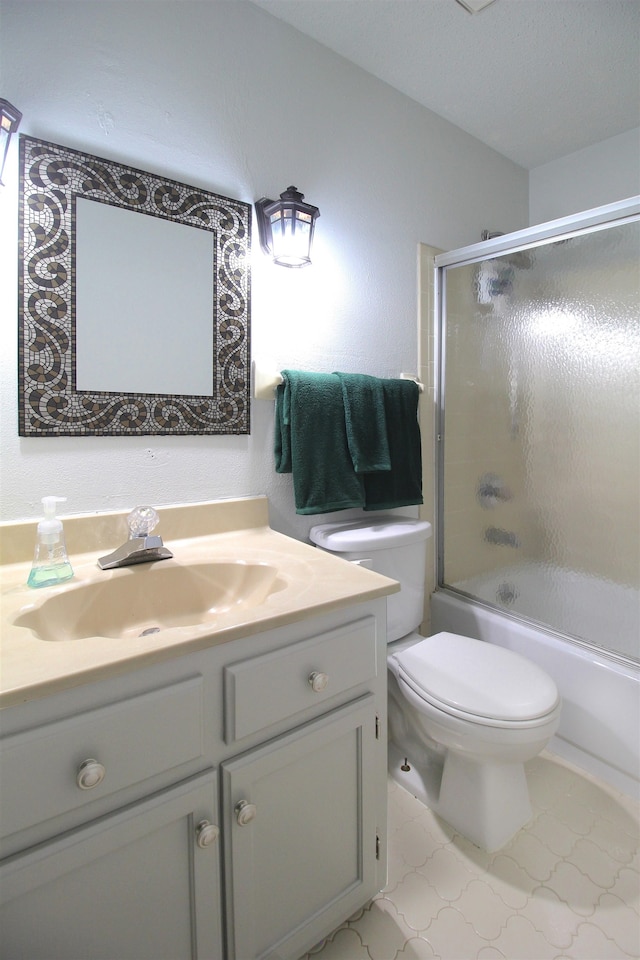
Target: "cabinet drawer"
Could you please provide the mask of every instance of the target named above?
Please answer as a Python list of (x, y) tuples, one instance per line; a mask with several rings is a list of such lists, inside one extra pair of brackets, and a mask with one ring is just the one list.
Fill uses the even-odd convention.
[[(201, 756), (203, 752), (203, 701), (202, 678), (199, 676), (0, 740), (0, 793), (2, 835), (6, 836), (108, 796)], [(104, 769), (104, 778), (93, 786), (82, 788), (78, 781), (80, 768), (88, 760), (93, 760)], [(101, 770), (98, 766), (85, 768), (89, 784), (100, 776)]]
[(347, 625), (269, 653), (227, 666), (224, 671), (225, 721), (225, 742), (231, 743), (264, 729), (370, 680), (376, 676), (376, 623), (374, 617), (367, 617)]

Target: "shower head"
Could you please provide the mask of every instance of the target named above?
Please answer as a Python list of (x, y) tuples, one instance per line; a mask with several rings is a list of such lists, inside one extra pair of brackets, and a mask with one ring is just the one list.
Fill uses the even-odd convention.
[[(530, 256), (527, 251), (517, 251), (495, 258), (496, 262), (507, 264), (517, 269), (530, 269), (532, 265), (532, 261)], [(500, 237), (505, 235), (503, 231), (490, 231), (485, 229), (481, 233), (481, 240), (485, 241)]]

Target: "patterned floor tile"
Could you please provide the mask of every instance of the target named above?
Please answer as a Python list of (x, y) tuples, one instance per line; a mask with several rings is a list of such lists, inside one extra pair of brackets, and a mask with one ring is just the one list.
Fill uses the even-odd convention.
[(362, 942), (367, 948), (371, 960), (393, 960), (397, 953), (403, 950), (408, 940), (414, 937), (414, 933), (406, 924), (393, 903), (385, 898), (377, 898), (371, 905), (370, 909), (365, 912), (357, 925), (357, 930)]
[(604, 851), (620, 863), (628, 865), (637, 856), (639, 844), (638, 839), (633, 836), (633, 819), (622, 809), (619, 819), (615, 822), (601, 817), (594, 825), (587, 838), (595, 843)]
[(489, 868), (486, 872), (485, 877), (499, 897), (509, 906), (516, 910), (525, 907), (534, 889), (538, 886), (538, 882), (529, 875), (525, 868), (511, 857), (500, 853), (493, 860)]
[(417, 872), (426, 879), (435, 888), (442, 899), (448, 901), (456, 901), (475, 877), (475, 873), (467, 869), (466, 865), (450, 847), (444, 847), (438, 849)]
[(640, 840), (640, 803), (636, 800), (618, 793), (606, 785), (585, 776), (577, 784), (571, 794), (572, 798), (577, 802), (586, 806), (596, 814), (599, 820), (604, 820), (615, 824), (636, 840)]
[(624, 868), (620, 869), (614, 884), (608, 892), (634, 908), (637, 912), (639, 911), (640, 891), (640, 873), (631, 868)]
[(545, 885), (556, 893), (560, 899), (566, 903), (573, 911), (584, 917), (591, 917), (595, 911), (599, 897), (603, 893), (602, 888), (592, 881), (573, 864), (563, 861), (559, 865)]
[(413, 938), (408, 940), (403, 950), (397, 954), (396, 960), (438, 960), (430, 943), (426, 939), (420, 938)]
[(552, 761), (549, 754), (543, 753), (527, 763), (526, 769), (531, 800), (534, 810), (544, 810), (551, 806), (559, 799), (567, 795), (575, 784), (578, 777), (575, 771), (567, 765), (561, 765)]
[(619, 861), (613, 859), (611, 855), (588, 837), (579, 839), (571, 853), (570, 861), (595, 884), (608, 890), (612, 887), (621, 868)]
[(540, 882), (549, 879), (558, 864), (559, 858), (549, 847), (546, 843), (527, 830), (521, 830), (501, 851), (504, 855), (510, 857), (523, 867), (530, 877)]
[(554, 853), (559, 857), (567, 857), (580, 836), (567, 829), (566, 825), (546, 810), (538, 816), (528, 827), (529, 834), (534, 836), (548, 847)]
[(437, 957), (441, 960), (463, 960), (476, 957), (482, 948), (488, 946), (487, 941), (478, 935), (474, 928), (454, 906), (443, 908), (431, 924), (428, 931), (428, 937)]
[(322, 960), (370, 960), (370, 957), (358, 934), (354, 929), (343, 927), (336, 932), (332, 938), (326, 941), (319, 952), (313, 952), (307, 956), (311, 958), (322, 958)]
[(389, 781), (389, 882), (384, 891), (306, 956), (308, 960), (560, 960), (637, 960), (640, 954), (640, 824), (638, 804), (546, 752), (527, 765), (534, 817), (503, 849), (492, 855), (474, 846), (393, 781)]
[(588, 836), (598, 819), (598, 815), (592, 809), (577, 802), (568, 794), (558, 798), (547, 810), (575, 834), (582, 836)]
[(423, 808), (421, 804), (417, 803), (414, 797), (393, 781), (389, 780), (388, 800), (389, 818), (389, 822), (399, 826), (406, 821), (417, 818), (421, 815)]
[(413, 872), (407, 876), (391, 895), (399, 913), (414, 932), (421, 932), (427, 929), (440, 910), (447, 906), (447, 902), (440, 896), (433, 885), (423, 875)]
[(396, 846), (393, 838), (390, 838), (388, 846), (387, 883), (382, 892), (389, 895), (405, 878), (410, 873), (414, 872), (414, 867), (405, 860), (400, 851)]
[(455, 840), (458, 836), (454, 828), (445, 822), (417, 800), (413, 798), (416, 803), (421, 807), (421, 812), (417, 818), (422, 825), (432, 838), (434, 845), (443, 845), (448, 844)]
[(598, 926), (592, 922), (583, 922), (580, 926), (571, 948), (561, 955), (572, 960), (629, 960), (626, 956), (614, 942), (608, 938)]
[(520, 913), (530, 921), (536, 930), (544, 935), (545, 939), (560, 950), (568, 949), (571, 945), (576, 934), (579, 925), (584, 922), (584, 918), (574, 912), (549, 888), (542, 886), (533, 892), (532, 897)]
[(555, 960), (558, 952), (534, 926), (525, 916), (512, 916), (498, 938), (493, 941), (494, 945), (510, 960)]
[(454, 905), (465, 918), (471, 924), (478, 935), (487, 940), (494, 940), (499, 936), (513, 912), (495, 892), (484, 880), (474, 879), (467, 887)]
[(471, 871), (480, 874), (489, 870), (491, 864), (495, 858), (496, 854), (481, 849), (466, 838), (456, 833), (451, 840), (450, 847), (452, 850), (456, 851), (463, 861)]
[(633, 851), (632, 859), (628, 862), (628, 867), (634, 870), (640, 875), (640, 840), (637, 841), (635, 841), (636, 845)]
[(609, 939), (613, 941), (632, 958), (640, 957), (640, 919), (637, 898), (634, 906), (622, 901), (617, 897), (610, 894), (604, 894), (600, 899), (595, 917), (598, 926)]
[(442, 845), (440, 841), (434, 839), (433, 834), (426, 830), (420, 819), (413, 819), (402, 825), (394, 835), (394, 846), (406, 863), (414, 867), (422, 867)]

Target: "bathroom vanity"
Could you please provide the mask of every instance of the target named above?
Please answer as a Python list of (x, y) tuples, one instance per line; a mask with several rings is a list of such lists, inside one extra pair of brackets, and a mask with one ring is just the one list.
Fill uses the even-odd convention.
[[(120, 570), (96, 573), (93, 549), (76, 559), (76, 580), (53, 591), (28, 591), (19, 584), (23, 562), (3, 566), (3, 664), (0, 721), (0, 923), (5, 953), (14, 960), (93, 958), (236, 960), (299, 957), (372, 897), (386, 882), (386, 595), (398, 588), (392, 581), (269, 530), (263, 497), (192, 507), (207, 518), (203, 534), (170, 541), (175, 560)], [(41, 604), (112, 577), (119, 597), (118, 579), (153, 591), (152, 578), (181, 566), (176, 583), (204, 564), (244, 563), (244, 556), (278, 571), (268, 594), (245, 603), (238, 595), (199, 615), (198, 623), (172, 623), (169, 614), (147, 632), (142, 623), (110, 625), (112, 636), (88, 635), (69, 623), (69, 640), (41, 613)], [(199, 523), (185, 506), (160, 512), (165, 541)], [(72, 564), (74, 539), (86, 546), (80, 517), (77, 530), (65, 525)], [(31, 627), (15, 625), (31, 604)], [(76, 595), (68, 609), (80, 608)]]

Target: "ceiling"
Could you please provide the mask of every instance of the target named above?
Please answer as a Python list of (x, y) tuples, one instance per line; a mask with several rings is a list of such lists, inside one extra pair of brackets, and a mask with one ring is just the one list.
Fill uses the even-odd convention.
[(640, 125), (640, 0), (495, 0), (478, 13), (470, 14), (457, 0), (252, 0), (259, 7), (321, 43), (458, 126), (528, 170)]

